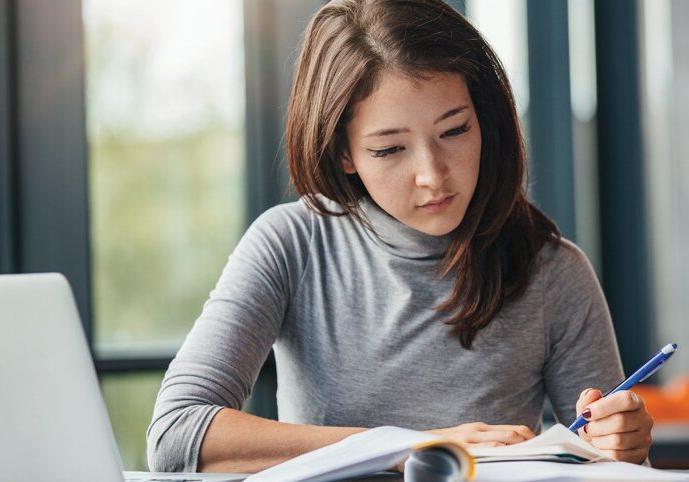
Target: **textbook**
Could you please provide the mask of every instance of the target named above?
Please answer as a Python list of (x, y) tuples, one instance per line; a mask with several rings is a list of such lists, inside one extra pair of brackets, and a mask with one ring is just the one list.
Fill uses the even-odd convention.
[(608, 462), (612, 460), (562, 425), (558, 423), (538, 436), (519, 444), (497, 447), (464, 447), (446, 438), (425, 432), (390, 426), (377, 427), (348, 437), (341, 441), (302, 455), (248, 477), (246, 482), (288, 482), (293, 481), (326, 482), (361, 476), (391, 469), (414, 453), (436, 448), (444, 449), (454, 455), (460, 467), (460, 480), (471, 480), (475, 474), (475, 464), (512, 461), (550, 461), (572, 463)]
[(454, 455), (460, 469), (459, 480), (471, 480), (474, 475), (474, 461), (472, 456), (460, 445), (439, 436), (424, 432), (391, 426), (382, 426), (352, 435), (338, 442), (294, 458), (248, 477), (244, 482), (328, 482), (356, 477), (392, 469), (413, 453), (435, 448), (443, 449)]

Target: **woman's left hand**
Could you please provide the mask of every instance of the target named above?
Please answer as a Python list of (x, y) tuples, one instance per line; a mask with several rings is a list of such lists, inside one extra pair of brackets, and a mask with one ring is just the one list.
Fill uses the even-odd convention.
[(645, 408), (644, 402), (638, 395), (631, 391), (621, 391), (603, 398), (602, 393), (596, 389), (587, 389), (582, 392), (576, 405), (577, 416), (587, 409), (589, 423), (579, 430), (580, 437), (586, 440), (608, 456), (616, 460), (641, 464), (646, 460), (652, 440), (651, 431), (654, 422)]

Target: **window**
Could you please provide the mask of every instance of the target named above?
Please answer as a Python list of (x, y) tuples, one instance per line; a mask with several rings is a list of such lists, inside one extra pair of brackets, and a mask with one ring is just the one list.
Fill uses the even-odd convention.
[(95, 347), (100, 355), (136, 351), (173, 353), (189, 329), (244, 225), (244, 147), (243, 128), (244, 106), (242, 21), (241, 2), (131, 1), (86, 0), (84, 7), (87, 78), (87, 102), (93, 266)]
[(506, 70), (513, 89), (519, 117), (523, 118), (529, 107), (529, 74), (527, 40), (526, 2), (522, 0), (467, 0), (466, 5), (466, 13), (467, 17), (489, 43), (500, 59)]
[[(686, 107), (689, 103), (689, 61), (685, 47), (689, 42), (689, 33), (685, 26), (689, 11), (689, 3), (669, 0), (655, 0), (641, 2), (641, 78), (645, 147), (645, 176), (647, 184), (648, 212), (648, 225), (653, 273), (655, 334), (660, 344), (675, 342), (682, 346), (689, 345), (689, 326), (687, 319), (689, 300), (686, 295), (689, 284), (689, 248), (686, 241), (689, 237), (687, 214), (689, 207), (689, 194), (686, 188), (689, 184), (689, 141), (685, 133), (689, 118)], [(689, 364), (689, 351), (679, 349), (672, 363), (658, 374), (662, 381), (685, 375)]]
[(156, 397), (163, 376), (163, 372), (108, 374), (101, 377), (101, 390), (105, 400), (111, 424), (115, 432), (117, 443), (125, 470), (147, 470), (145, 432), (151, 418)]
[[(89, 189), (92, 260), (94, 350), (98, 359), (172, 357), (194, 322), (245, 225), (244, 55), (242, 3), (238, 0), (228, 2), (175, 0), (137, 1), (86, 0), (83, 5), (86, 68), (87, 130), (89, 149)], [(145, 468), (145, 429), (148, 425), (162, 372), (104, 375), (101, 383), (126, 468)]]
[(569, 76), (572, 113), (573, 159), (577, 243), (586, 253), (600, 275), (601, 269), (600, 254), (598, 205), (597, 146), (596, 132), (597, 124), (596, 54), (595, 47), (595, 24), (593, 0), (568, 0), (568, 30), (570, 69)]

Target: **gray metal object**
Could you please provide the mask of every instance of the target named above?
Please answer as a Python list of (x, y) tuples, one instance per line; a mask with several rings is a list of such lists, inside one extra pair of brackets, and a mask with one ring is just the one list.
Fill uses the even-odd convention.
[(0, 411), (4, 414), (0, 436), (0, 479), (10, 481), (60, 481), (88, 482), (92, 481), (119, 482), (123, 480), (115, 439), (112, 433), (105, 405), (101, 397), (97, 379), (72, 293), (66, 279), (61, 274), (0, 275), (0, 323), (4, 328), (0, 343), (2, 358), (3, 395), (0, 399)]
[(405, 463), (404, 478), (405, 482), (458, 482), (462, 480), (461, 475), (461, 468), (459, 462), (454, 455), (447, 451), (442, 449), (430, 449), (413, 453), (409, 457)]

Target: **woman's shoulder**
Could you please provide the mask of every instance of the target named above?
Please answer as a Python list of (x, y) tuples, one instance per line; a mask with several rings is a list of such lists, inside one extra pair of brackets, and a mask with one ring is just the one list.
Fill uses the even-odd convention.
[[(317, 212), (307, 196), (302, 196), (297, 200), (276, 205), (266, 210), (253, 221), (248, 231), (262, 234), (283, 242), (288, 241), (298, 241), (300, 245), (305, 240), (312, 238), (315, 229), (319, 229), (319, 225), (323, 223), (323, 217)], [(345, 211), (337, 202), (317, 193), (316, 198), (322, 203), (325, 208), (334, 213)], [(333, 215), (326, 217), (336, 219)]]
[(564, 292), (598, 290), (598, 281), (594, 269), (588, 257), (582, 249), (570, 240), (562, 237), (558, 239), (546, 242), (536, 257), (536, 271), (540, 272), (543, 280), (543, 285), (547, 291)]
[(537, 261), (539, 265), (548, 266), (550, 269), (557, 268), (567, 269), (568, 268), (586, 265), (590, 264), (588, 257), (580, 247), (572, 241), (564, 237), (557, 239), (551, 239), (544, 244), (537, 256)]

